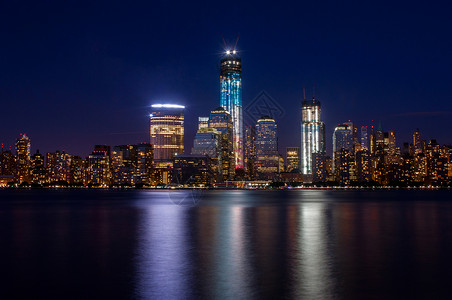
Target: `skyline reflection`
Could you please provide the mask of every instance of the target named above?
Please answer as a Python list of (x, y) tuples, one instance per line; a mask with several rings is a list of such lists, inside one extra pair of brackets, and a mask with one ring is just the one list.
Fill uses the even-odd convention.
[[(3, 242), (0, 251), (4, 275), (1, 282), (0, 298), (30, 298), (34, 296), (56, 298), (110, 297), (171, 299), (186, 298), (290, 298), (342, 298), (351, 299), (374, 298), (443, 298), (449, 294), (448, 278), (452, 275), (452, 259), (449, 254), (452, 247), (452, 204), (447, 201), (449, 193), (396, 191), (388, 192), (338, 192), (312, 191), (207, 191), (196, 206), (174, 205), (166, 191), (45, 191), (39, 191), (36, 202), (20, 199), (16, 191), (4, 193), (0, 203), (0, 236)], [(68, 296), (67, 290), (77, 291)], [(24, 191), (34, 195), (35, 191)]]

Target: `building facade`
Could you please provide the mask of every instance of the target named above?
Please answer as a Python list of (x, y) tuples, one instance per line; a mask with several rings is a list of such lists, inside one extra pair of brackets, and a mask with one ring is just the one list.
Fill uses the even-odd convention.
[(184, 153), (184, 111), (185, 107), (180, 105), (166, 104), (154, 104), (152, 107), (152, 113), (150, 117), (150, 138), (151, 142), (154, 146), (154, 161), (161, 162), (171, 161), (176, 155)]

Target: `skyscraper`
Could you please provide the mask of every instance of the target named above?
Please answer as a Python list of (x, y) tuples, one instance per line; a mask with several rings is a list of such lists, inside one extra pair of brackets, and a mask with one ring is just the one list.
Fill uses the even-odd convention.
[(218, 179), (220, 182), (226, 180), (233, 180), (235, 173), (235, 168), (233, 146), (233, 125), (231, 115), (230, 113), (221, 107), (216, 108), (218, 109), (211, 111), (209, 119), (209, 127), (215, 129), (219, 134), (219, 140), (218, 161), (219, 169), (218, 171), (220, 175)]
[(417, 155), (423, 152), (423, 147), (421, 139), (421, 135), (419, 129), (415, 129), (417, 130), (413, 133), (413, 141), (414, 151), (416, 155)]
[(245, 172), (249, 180), (250, 179), (251, 180), (255, 178), (255, 158), (256, 154), (255, 145), (256, 132), (255, 127), (254, 125), (250, 125), (245, 127), (244, 138), (244, 158)]
[(256, 161), (257, 169), (258, 173), (263, 174), (267, 174), (263, 177), (268, 177), (271, 173), (275, 173), (279, 171), (279, 159), (277, 137), (277, 127), (276, 123), (274, 119), (267, 116), (263, 116), (257, 121), (256, 128), (256, 138), (255, 142), (256, 146)]
[(16, 159), (17, 167), (17, 178), (16, 178), (19, 183), (25, 182), (30, 183), (31, 181), (31, 152), (30, 154), (31, 143), (30, 139), (23, 133), (22, 137), (16, 140), (16, 149), (17, 161)]
[(152, 113), (150, 117), (150, 130), (151, 142), (154, 146), (154, 160), (158, 162), (161, 161), (170, 161), (174, 159), (175, 155), (184, 153), (184, 111), (185, 107), (180, 105), (166, 104), (154, 104), (152, 107)]
[(221, 60), (220, 67), (220, 105), (231, 114), (233, 126), (233, 145), (235, 168), (243, 168), (243, 125), (242, 102), (241, 67), (241, 59), (238, 55), (236, 50), (231, 51), (227, 51), (225, 57)]
[(361, 141), (361, 149), (369, 149), (369, 144), (368, 127), (366, 126), (362, 126), (361, 129), (361, 135), (360, 133)]
[(311, 101), (307, 101), (305, 96), (302, 105), (302, 114), (301, 137), (301, 167), (303, 175), (312, 175), (312, 153), (325, 153), (326, 150), (325, 145), (325, 124), (320, 120), (321, 112), (321, 103), (313, 97)]
[[(352, 123), (345, 123), (337, 126), (336, 127), (333, 134), (333, 172), (336, 168), (336, 165), (338, 165), (336, 158), (340, 158), (340, 156), (349, 157), (343, 153), (348, 153), (353, 154), (354, 150), (354, 136), (353, 127)], [(342, 153), (341, 150), (345, 150)]]

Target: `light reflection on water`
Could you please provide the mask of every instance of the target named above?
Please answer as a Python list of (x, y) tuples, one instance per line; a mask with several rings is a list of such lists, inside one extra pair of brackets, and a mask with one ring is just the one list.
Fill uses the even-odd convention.
[[(173, 199), (184, 196), (191, 191), (179, 191), (171, 196), (168, 191), (23, 191), (0, 191), (0, 255), (3, 273), (0, 289), (0, 298), (136, 298), (169, 299), (211, 298), (244, 299), (271, 298), (305, 299), (447, 298), (451, 292), (449, 281), (452, 275), (452, 202), (448, 191), (336, 191), (314, 190), (280, 191), (205, 191), (197, 203), (186, 205)], [(66, 291), (78, 291), (68, 295)]]

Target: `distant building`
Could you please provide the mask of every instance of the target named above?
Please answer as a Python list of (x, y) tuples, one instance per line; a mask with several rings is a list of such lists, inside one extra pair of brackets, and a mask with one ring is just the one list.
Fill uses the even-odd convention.
[(421, 135), (419, 129), (415, 129), (417, 130), (413, 133), (413, 141), (414, 151), (415, 155), (417, 155), (423, 152), (423, 144), (421, 139)]
[(313, 182), (324, 182), (327, 180), (328, 176), (327, 157), (325, 153), (313, 153), (312, 158), (312, 165), (313, 163), (312, 170), (313, 170), (312, 179)]
[(195, 136), (192, 149), (191, 154), (196, 155), (207, 155), (212, 159), (216, 159), (217, 157), (220, 144), (220, 134), (215, 128), (205, 127), (198, 130)]
[(63, 151), (56, 150), (58, 151), (46, 154), (46, 170), (47, 174), (48, 182), (63, 181), (69, 182), (70, 178), (70, 174), (71, 156)]
[(350, 123), (346, 123), (336, 126), (333, 135), (333, 172), (335, 168), (335, 164), (336, 152), (337, 152), (343, 149), (347, 150), (350, 154), (354, 152), (354, 143), (355, 139), (353, 127)]
[(245, 127), (244, 138), (244, 158), (245, 174), (249, 180), (254, 180), (256, 175), (256, 169), (255, 165), (256, 159), (256, 149), (255, 144), (256, 134), (255, 125), (250, 125)]
[(184, 111), (185, 107), (180, 105), (166, 104), (154, 104), (152, 107), (152, 113), (150, 117), (150, 128), (151, 142), (154, 146), (154, 160), (157, 162), (165, 162), (172, 161), (176, 155), (184, 153)]
[(45, 163), (45, 159), (43, 155), (39, 153), (39, 150), (37, 150), (36, 153), (31, 156), (31, 169), (32, 183), (38, 184), (42, 184), (46, 182), (47, 174), (46, 175)]
[(257, 171), (261, 178), (269, 179), (274, 177), (275, 173), (279, 173), (279, 159), (277, 137), (277, 127), (276, 123), (274, 119), (267, 116), (263, 116), (257, 121), (256, 128), (256, 159)]
[(293, 171), (300, 172), (300, 148), (298, 147), (287, 147), (286, 150), (286, 172), (291, 172)]
[(174, 162), (173, 173), (172, 179), (173, 183), (183, 185), (203, 185), (207, 186), (215, 182), (215, 176), (211, 168), (210, 158), (206, 155), (177, 155)]
[(136, 182), (137, 156), (137, 149), (136, 145), (119, 145), (113, 147), (111, 154), (111, 159), (112, 181), (113, 184), (134, 186)]
[(361, 149), (369, 149), (369, 137), (368, 128), (367, 126), (363, 126), (362, 125), (360, 134), (361, 140)]
[(2, 148), (2, 152), (0, 154), (0, 175), (3, 176), (14, 176), (16, 173), (16, 160), (14, 154), (9, 150), (5, 151), (4, 152)]
[(233, 180), (235, 173), (235, 156), (233, 150), (233, 124), (231, 114), (227, 111), (221, 107), (218, 108), (210, 112), (209, 123), (209, 127), (215, 129), (219, 134), (219, 142), (218, 157), (217, 155), (219, 169), (218, 171), (219, 175), (218, 182), (222, 182), (228, 180)]
[(69, 175), (69, 183), (75, 185), (83, 185), (84, 180), (85, 162), (80, 156), (72, 156), (71, 159)]
[(153, 171), (154, 156), (154, 152), (153, 145), (148, 143), (141, 143), (135, 146), (137, 150), (136, 153), (137, 157), (136, 158), (136, 174), (135, 184), (149, 185), (154, 184)]
[(85, 185), (98, 186), (108, 186), (111, 182), (110, 159), (109, 152), (110, 154), (110, 147), (102, 145), (96, 145), (94, 151), (87, 157), (86, 164), (85, 181)]
[(24, 133), (21, 137), (16, 140), (16, 180), (20, 183), (24, 182), (31, 183), (31, 153), (30, 155), (31, 147), (31, 143), (30, 139)]

